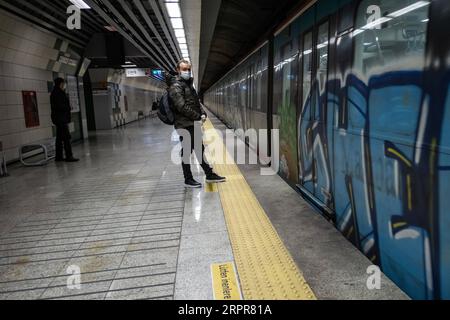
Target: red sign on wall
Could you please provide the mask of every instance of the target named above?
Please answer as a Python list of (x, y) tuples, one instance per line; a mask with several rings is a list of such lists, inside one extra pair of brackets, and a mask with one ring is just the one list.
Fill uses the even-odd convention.
[(39, 115), (37, 100), (37, 96), (35, 91), (22, 91), (24, 111), (26, 126), (28, 128), (40, 126)]

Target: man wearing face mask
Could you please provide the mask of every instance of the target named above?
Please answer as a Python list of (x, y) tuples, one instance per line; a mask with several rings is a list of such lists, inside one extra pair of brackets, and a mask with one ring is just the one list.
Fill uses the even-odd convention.
[(202, 106), (197, 93), (193, 86), (193, 79), (191, 73), (191, 66), (190, 62), (186, 60), (181, 60), (177, 66), (177, 75), (169, 79), (169, 96), (172, 102), (172, 106), (175, 119), (175, 129), (179, 131), (181, 142), (189, 136), (191, 144), (189, 150), (185, 150), (186, 146), (183, 145), (182, 156), (183, 160), (182, 165), (185, 182), (185, 186), (189, 188), (199, 188), (203, 185), (194, 180), (190, 165), (186, 158), (191, 155), (194, 150), (203, 170), (206, 175), (206, 183), (214, 183), (225, 182), (226, 179), (215, 174), (210, 166), (207, 162), (204, 155), (205, 148), (202, 142), (200, 151), (195, 148), (195, 143), (196, 139), (203, 139), (201, 129), (195, 126), (196, 121), (206, 122), (207, 115)]
[[(56, 156), (55, 161), (59, 162), (63, 161), (70, 162), (75, 162), (80, 161), (73, 157), (71, 142), (71, 137), (68, 124), (71, 122), (71, 110), (70, 103), (65, 91), (65, 80), (61, 78), (58, 78), (53, 81), (55, 85), (50, 97), (51, 105), (51, 117), (53, 124), (57, 127), (55, 149)], [(63, 149), (65, 153), (65, 159), (63, 156)]]

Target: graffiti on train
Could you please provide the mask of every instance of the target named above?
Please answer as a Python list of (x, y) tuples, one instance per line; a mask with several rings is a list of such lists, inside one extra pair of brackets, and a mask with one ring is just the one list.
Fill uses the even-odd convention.
[[(442, 271), (449, 269), (449, 252), (442, 248), (444, 237), (438, 229), (449, 225), (449, 218), (445, 215), (445, 207), (439, 205), (439, 196), (446, 197), (439, 191), (448, 190), (448, 180), (438, 179), (449, 171), (449, 156), (438, 152), (439, 146), (449, 145), (449, 141), (443, 141), (440, 137), (449, 136), (450, 126), (442, 121), (442, 115), (449, 109), (448, 97), (446, 106), (433, 104), (433, 108), (441, 108), (441, 113), (430, 114), (430, 95), (419, 85), (424, 74), (412, 71), (398, 71), (374, 77), (366, 84), (353, 75), (349, 75), (345, 83), (336, 85), (336, 80), (328, 82), (328, 87), (334, 89), (319, 96), (317, 84), (313, 84), (310, 97), (303, 106), (298, 125), (300, 184), (335, 213), (335, 219), (338, 229), (399, 285), (416, 298), (431, 298), (438, 287), (449, 286)], [(379, 114), (373, 109), (396, 109), (395, 101), (400, 95), (402, 102), (400, 107), (406, 110), (393, 126), (386, 125), (384, 133), (378, 130)], [(312, 121), (304, 120), (310, 109), (319, 110), (317, 119)], [(338, 100), (339, 93), (345, 87), (349, 94), (344, 98)], [(327, 115), (338, 120), (334, 122), (325, 120)], [(440, 165), (441, 160), (446, 158), (446, 165)], [(429, 131), (442, 134), (427, 135)], [(328, 154), (334, 154), (334, 159), (329, 159)], [(413, 119), (411, 109), (418, 117)], [(388, 132), (389, 127), (396, 128)], [(395, 116), (395, 110), (390, 114)], [(328, 124), (329, 128), (322, 128)]]

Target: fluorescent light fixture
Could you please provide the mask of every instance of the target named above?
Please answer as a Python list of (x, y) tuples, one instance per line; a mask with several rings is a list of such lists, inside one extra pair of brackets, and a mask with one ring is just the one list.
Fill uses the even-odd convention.
[(168, 14), (170, 18), (181, 18), (181, 12), (180, 8), (179, 3), (166, 3), (166, 6)]
[(172, 27), (175, 29), (183, 29), (183, 19), (181, 18), (171, 18)]
[(430, 5), (430, 2), (428, 1), (418, 1), (418, 2), (399, 10), (392, 13), (387, 16), (391, 17), (396, 18), (410, 12), (426, 6)]
[(184, 24), (180, 7), (179, 0), (164, 0), (168, 15), (170, 18), (173, 30), (178, 43), (181, 54), (186, 60), (190, 60), (188, 48), (186, 38), (186, 34), (184, 28)]
[(125, 68), (134, 68), (138, 66), (136, 65), (123, 65), (120, 67)]
[(185, 38), (185, 33), (184, 29), (174, 29), (175, 35), (178, 38)]
[(112, 26), (104, 26), (104, 28), (111, 32), (116, 32), (117, 30)]
[(90, 9), (92, 8), (88, 5), (82, 0), (71, 0), (69, 1), (77, 7), (77, 8), (82, 9)]

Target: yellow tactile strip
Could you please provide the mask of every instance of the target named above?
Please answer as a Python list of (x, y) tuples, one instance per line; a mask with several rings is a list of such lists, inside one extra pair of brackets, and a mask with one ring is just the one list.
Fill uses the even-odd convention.
[[(248, 300), (315, 300), (316, 298), (310, 287), (306, 282), (298, 268), (245, 179), (237, 165), (231, 160), (222, 140), (222, 145), (224, 149), (223, 155), (228, 158), (227, 162), (216, 162), (228, 164), (216, 164), (214, 167), (218, 174), (227, 177), (227, 182), (218, 185), (219, 191), (233, 250), (234, 256), (244, 298)], [(220, 137), (215, 130), (211, 122), (207, 121), (204, 126), (207, 131), (207, 141), (219, 141)]]

